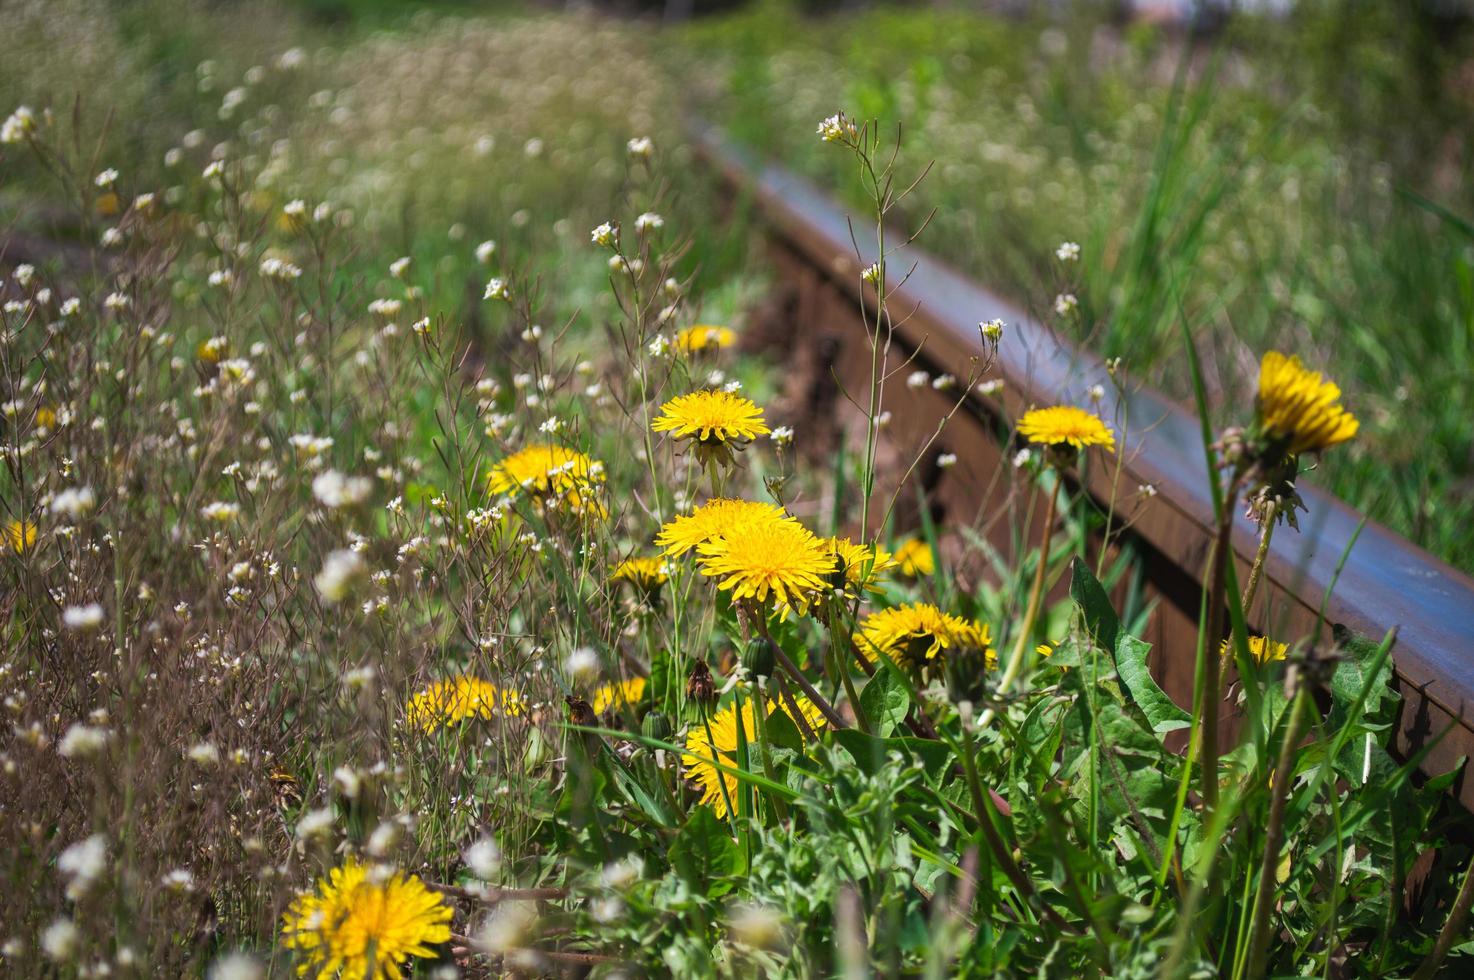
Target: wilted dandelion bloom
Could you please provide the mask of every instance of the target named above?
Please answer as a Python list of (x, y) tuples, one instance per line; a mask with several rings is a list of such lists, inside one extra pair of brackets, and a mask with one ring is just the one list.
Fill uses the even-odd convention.
[[(1252, 658), (1256, 664), (1262, 666), (1271, 662), (1285, 660), (1289, 649), (1288, 644), (1278, 642), (1266, 636), (1250, 636), (1247, 641), (1248, 648)], [(1228, 657), (1232, 652), (1231, 640), (1225, 639), (1220, 646), (1220, 654)]]
[(566, 500), (575, 511), (582, 511), (589, 504), (597, 511), (597, 503), (591, 499), (605, 479), (603, 465), (581, 452), (554, 444), (537, 444), (524, 448), (500, 461), (489, 474), (489, 491), (494, 494), (516, 495), (524, 492), (544, 502)]
[(864, 653), (879, 651), (898, 663), (916, 667), (924, 666), (947, 650), (983, 650), (990, 668), (995, 664), (996, 653), (990, 648), (991, 638), (988, 627), (945, 612), (934, 605), (926, 603), (913, 603), (875, 612), (864, 618), (853, 638), (857, 646)]
[(1071, 406), (1054, 406), (1028, 411), (1018, 422), (1018, 433), (1033, 442), (1048, 447), (1050, 459), (1058, 465), (1067, 466), (1072, 464), (1080, 451), (1092, 446), (1099, 446), (1111, 451), (1116, 450), (1113, 431), (1096, 414)]
[[(737, 777), (718, 768), (713, 762), (739, 769), (737, 753), (739, 719), (746, 742), (753, 742), (757, 736), (755, 708), (752, 698), (744, 697), (740, 714), (734, 704), (712, 715), (709, 720), (710, 738), (705, 724), (693, 724), (687, 732), (682, 760), (686, 776), (699, 784), (702, 790), (700, 803), (711, 806), (720, 819), (728, 816), (728, 799), (735, 807), (740, 783)], [(786, 699), (778, 699), (775, 707), (770, 704), (767, 719), (780, 712), (794, 722), (800, 730), (818, 731), (823, 728), (825, 721), (822, 711), (806, 697), (798, 696), (794, 700), (802, 719), (797, 719)]]
[(1278, 453), (1294, 455), (1320, 451), (1355, 437), (1359, 427), (1359, 421), (1339, 404), (1341, 393), (1338, 386), (1304, 367), (1298, 358), (1270, 350), (1262, 359), (1256, 406), (1258, 430)]
[(433, 684), (412, 696), (405, 707), (406, 720), (410, 725), (430, 734), (440, 728), (450, 728), (470, 718), (492, 719), (499, 711), (513, 717), (522, 714), (522, 700), (516, 692), (503, 690), (490, 682), (470, 676), (461, 676)]
[(634, 677), (626, 680), (602, 685), (595, 690), (592, 699), (592, 706), (595, 713), (601, 715), (613, 708), (638, 705), (644, 697), (647, 681), (645, 677)]
[(662, 405), (662, 414), (651, 424), (654, 432), (670, 432), (676, 439), (693, 439), (697, 458), (709, 465), (720, 462), (730, 465), (735, 462), (734, 450), (741, 450), (751, 440), (770, 432), (760, 407), (745, 397), (726, 390), (702, 390), (678, 396)]
[(822, 540), (793, 518), (754, 522), (699, 545), (697, 551), (702, 574), (717, 579), (718, 589), (730, 592), (733, 601), (749, 600), (761, 605), (769, 601), (804, 613), (838, 567), (835, 556)]
[(935, 571), (935, 556), (931, 547), (926, 541), (916, 538), (908, 538), (897, 546), (894, 556), (899, 572), (903, 575), (914, 578), (931, 576)]
[(351, 858), (318, 882), (314, 890), (298, 897), (283, 916), (283, 944), (297, 951), (302, 961), (297, 973), (325, 980), (342, 976), (365, 980), (397, 980), (412, 957), (429, 958), (438, 955), (430, 946), (448, 941), (453, 912), (440, 895), (427, 887), (418, 877), (397, 871), (383, 875)]
[(613, 567), (609, 581), (627, 583), (635, 589), (637, 593), (648, 595), (656, 592), (669, 580), (669, 569), (665, 559), (656, 557), (634, 557), (621, 561)]
[(17, 553), (25, 553), (33, 547), (37, 538), (37, 527), (35, 523), (27, 520), (12, 520), (6, 526), (6, 540), (13, 551)]
[(695, 549), (700, 545), (728, 533), (758, 523), (768, 523), (789, 519), (782, 508), (770, 503), (723, 498), (713, 498), (697, 508), (689, 515), (677, 516), (663, 525), (654, 542), (669, 556), (675, 557)]
[(692, 353), (730, 348), (735, 342), (736, 334), (729, 327), (705, 324), (697, 324), (680, 330), (676, 335), (675, 346), (684, 353)]

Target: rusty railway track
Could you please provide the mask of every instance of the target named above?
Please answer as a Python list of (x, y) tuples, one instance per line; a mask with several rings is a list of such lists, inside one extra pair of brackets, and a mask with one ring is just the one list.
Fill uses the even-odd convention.
[[(1015, 554), (1018, 542), (1010, 521), (977, 521), (993, 509), (1016, 506), (997, 474), (1008, 471), (1010, 421), (1032, 404), (1085, 404), (1092, 385), (1104, 386), (1103, 417), (1130, 421), (1111, 465), (1086, 467), (1077, 484), (1104, 507), (1114, 500), (1129, 527), (1122, 533), (1139, 559), (1141, 587), (1155, 606), (1146, 638), (1154, 647), (1153, 673), (1178, 704), (1190, 707), (1202, 576), (1213, 534), (1213, 510), (1200, 425), (1196, 415), (1157, 391), (1135, 386), (1118, 396), (1101, 359), (1068, 345), (1026, 312), (955, 271), (943, 261), (911, 246), (898, 264), (911, 275), (889, 295), (891, 309), (909, 314), (898, 326), (893, 367), (910, 357), (935, 371), (967, 378), (969, 361), (980, 352), (978, 321), (1000, 318), (1008, 324), (993, 373), (1005, 383), (1000, 396), (970, 395), (931, 450), (957, 454), (958, 463), (944, 472), (931, 465), (912, 475), (925, 485), (930, 506), (945, 520), (971, 519), (1003, 554)], [(1325, 621), (1377, 639), (1396, 628), (1393, 669), (1403, 701), (1394, 747), (1406, 757), (1441, 735), (1422, 765), (1428, 774), (1446, 772), (1474, 751), (1474, 580), (1385, 528), (1368, 521), (1341, 500), (1305, 484), (1299, 489), (1308, 507), (1300, 531), (1275, 534), (1258, 596), (1249, 614), (1251, 627), (1288, 639), (1314, 635), (1324, 600)], [(776, 316), (792, 373), (829, 378), (835, 392), (812, 384), (800, 398), (859, 416), (835, 391), (865, 389), (872, 370), (861, 310), (873, 309), (874, 293), (861, 285), (859, 270), (874, 260), (874, 243), (855, 245), (845, 211), (814, 185), (763, 161), (699, 122), (691, 128), (694, 150), (761, 216), (784, 300)], [(927, 388), (907, 390), (904, 369), (885, 383), (884, 397), (893, 417), (884, 434), (897, 456), (926, 444), (957, 397)], [(1256, 527), (1239, 513), (1231, 541), (1242, 582), (1258, 545)], [(1474, 781), (1462, 776), (1453, 791), (1466, 809), (1474, 810)], [(1149, 483), (1158, 493), (1146, 499), (1135, 492)]]

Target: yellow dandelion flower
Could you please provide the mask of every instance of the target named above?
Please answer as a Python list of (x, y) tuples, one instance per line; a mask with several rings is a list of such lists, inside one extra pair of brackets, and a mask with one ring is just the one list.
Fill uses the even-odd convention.
[(815, 594), (822, 590), (837, 566), (835, 558), (822, 541), (800, 523), (791, 519), (754, 522), (737, 530), (699, 545), (697, 550), (702, 574), (718, 579), (718, 589), (731, 592), (732, 601), (749, 600), (763, 605), (771, 600), (780, 605), (806, 612)]
[(8, 523), (6, 530), (6, 538), (12, 550), (18, 554), (22, 554), (29, 551), (35, 544), (38, 532), (37, 525), (33, 522), (25, 520), (13, 520)]
[(763, 418), (762, 409), (749, 399), (735, 393), (722, 390), (702, 390), (681, 395), (668, 401), (662, 407), (662, 415), (651, 424), (654, 432), (670, 432), (676, 439), (692, 439), (699, 460), (706, 464), (722, 461), (729, 464), (735, 461), (732, 451), (743, 449), (748, 441), (771, 432)]
[(1066, 448), (1070, 452), (1077, 452), (1092, 446), (1099, 446), (1114, 452), (1115, 444), (1112, 429), (1093, 413), (1071, 406), (1054, 406), (1027, 411), (1018, 423), (1018, 433), (1031, 441), (1053, 448)]
[(894, 556), (900, 573), (911, 578), (929, 577), (935, 573), (935, 553), (926, 541), (915, 538), (909, 538), (898, 545)]
[(107, 191), (96, 197), (94, 205), (97, 214), (102, 217), (111, 217), (117, 215), (121, 208), (120, 198), (115, 192)]
[(35, 425), (38, 431), (46, 432), (54, 429), (57, 422), (57, 416), (56, 412), (53, 408), (46, 406), (41, 406), (37, 408), (35, 416)]
[(758, 523), (768, 523), (790, 519), (780, 507), (767, 503), (724, 498), (713, 498), (699, 507), (689, 515), (678, 516), (663, 525), (654, 542), (669, 556), (677, 557), (731, 531)]
[[(1257, 665), (1263, 666), (1271, 662), (1286, 660), (1288, 649), (1288, 644), (1278, 642), (1266, 636), (1250, 636), (1247, 642), (1248, 648), (1252, 658)], [(1232, 652), (1231, 641), (1226, 639), (1220, 644), (1220, 652), (1222, 656), (1230, 656)]]
[[(689, 727), (685, 740), (686, 752), (681, 756), (686, 776), (698, 783), (702, 791), (700, 803), (711, 806), (719, 818), (725, 819), (729, 813), (727, 802), (729, 798), (735, 807), (739, 788), (739, 778), (717, 768), (713, 761), (734, 768), (739, 768), (737, 752), (739, 714), (734, 704), (709, 717), (711, 737), (707, 735), (706, 724), (696, 723)], [(801, 732), (805, 726), (816, 733), (824, 727), (825, 720), (821, 711), (806, 697), (798, 696), (793, 699), (806, 725), (797, 725)], [(757, 738), (756, 718), (753, 700), (744, 696), (740, 717), (745, 740), (751, 742)], [(780, 699), (776, 707), (769, 701), (767, 719), (779, 711), (796, 722), (793, 711), (785, 699)]]
[(515, 495), (524, 492), (540, 502), (553, 504), (564, 502), (576, 512), (591, 510), (597, 513), (602, 509), (592, 498), (604, 480), (604, 465), (581, 452), (554, 444), (537, 444), (524, 448), (500, 461), (492, 470), (488, 479), (489, 491), (493, 494)]
[(634, 677), (623, 681), (602, 685), (593, 692), (592, 707), (595, 714), (602, 715), (611, 709), (638, 705), (643, 699), (648, 679), (641, 677)]
[(996, 663), (996, 654), (991, 648), (991, 635), (988, 627), (945, 612), (934, 605), (926, 603), (914, 603), (874, 612), (861, 621), (859, 631), (854, 634), (854, 641), (861, 652), (879, 651), (899, 663), (920, 667), (933, 660), (946, 650), (983, 650), (990, 668)]
[(432, 733), (441, 727), (450, 728), (470, 718), (490, 719), (499, 711), (512, 717), (522, 714), (522, 700), (515, 691), (502, 690), (490, 682), (470, 676), (461, 676), (449, 680), (437, 682), (412, 696), (406, 704), (405, 713), (407, 723), (423, 732)]
[(845, 590), (852, 595), (857, 595), (862, 591), (879, 589), (881, 574), (897, 567), (897, 561), (890, 553), (876, 545), (854, 543), (848, 538), (831, 537), (823, 540), (824, 545), (836, 561), (835, 575), (843, 574)]
[(687, 353), (694, 353), (725, 349), (732, 346), (736, 339), (735, 332), (724, 326), (698, 324), (680, 330), (676, 336), (675, 345), (678, 350)]
[(610, 575), (610, 581), (628, 583), (641, 593), (653, 593), (662, 587), (669, 579), (669, 571), (666, 559), (656, 557), (634, 557), (620, 561), (614, 566)]
[(317, 882), (315, 889), (296, 898), (283, 916), (283, 944), (299, 953), (298, 974), (324, 980), (341, 977), (357, 980), (399, 980), (411, 958), (432, 958), (438, 954), (430, 946), (448, 941), (453, 911), (438, 892), (432, 891), (416, 876), (399, 871), (381, 871), (350, 859)]
[(1341, 393), (1338, 386), (1304, 367), (1298, 358), (1270, 350), (1264, 355), (1261, 365), (1256, 409), (1260, 432), (1275, 444), (1276, 449), (1291, 455), (1320, 451), (1351, 439), (1359, 429), (1359, 421), (1339, 404)]

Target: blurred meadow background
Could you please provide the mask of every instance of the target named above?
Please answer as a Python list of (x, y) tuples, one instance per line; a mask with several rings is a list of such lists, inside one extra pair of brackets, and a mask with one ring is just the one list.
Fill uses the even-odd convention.
[[(930, 602), (966, 619), (979, 677), (998, 673), (998, 650), (1043, 651), (1035, 703), (923, 662), (913, 675), (827, 666), (849, 642), (873, 566), (839, 580), (826, 622), (741, 605), (651, 546), (658, 529), (705, 497), (770, 495), (826, 535), (849, 525), (866, 461), (843, 455), (806, 471), (775, 411), (735, 472), (676, 451), (649, 428), (662, 400), (693, 387), (776, 401), (785, 378), (752, 330), (771, 283), (757, 218), (696, 159), (686, 127), (696, 117), (818, 183), (864, 216), (855, 158), (816, 138), (815, 125), (841, 109), (896, 146), (896, 171), (927, 178), (889, 217), (913, 229), (935, 211), (921, 244), (1070, 338), (1186, 404), (1195, 395), (1181, 321), (1198, 349), (1214, 429), (1251, 417), (1264, 352), (1290, 352), (1337, 382), (1362, 428), (1305, 477), (1459, 569), (1474, 571), (1474, 17), (1459, 1), (1288, 0), (1271, 4), (726, 2), (541, 4), (502, 0), (9, 0), (0, 6), (0, 280), (4, 333), (4, 744), (0, 759), (0, 953), (11, 976), (187, 976), (397, 975), (413, 963), (422, 975), (810, 975), (1043, 973), (1245, 975), (1264, 919), (1203, 899), (1226, 941), (1198, 936), (1175, 915), (1192, 882), (1171, 859), (1224, 827), (1193, 819), (1187, 765), (1131, 710), (1145, 815), (1074, 769), (1061, 784), (1078, 849), (1031, 823), (976, 875), (989, 809), (971, 759), (1015, 802), (1090, 725), (1047, 719), (1064, 699), (1092, 697), (1071, 674), (1094, 643), (1069, 599), (1038, 609), (1046, 565), (1062, 576), (1085, 520), (991, 583), (957, 582), (939, 561), (933, 527), (889, 529), (868, 558), (896, 579), (873, 591), (888, 608)], [(1365, 692), (1336, 718), (1360, 753), (1347, 783), (1407, 818), (1353, 856), (1320, 802), (1306, 803), (1295, 863), (1265, 865), (1287, 889), (1279, 968), (1330, 975), (1408, 975), (1433, 946), (1456, 881), (1427, 888), (1427, 908), (1398, 920), (1407, 828), (1440, 828), (1439, 794), (1367, 779), (1390, 724)], [(457, 912), (415, 914), (426, 951), (378, 962), (315, 946), (331, 869), (361, 858), (415, 872)], [(783, 673), (750, 652), (766, 642), (830, 678), (845, 721), (884, 716), (875, 754), (947, 744), (895, 766), (859, 766), (813, 732), (839, 723), (782, 685), (757, 732), (709, 727), (755, 677)], [(968, 938), (933, 894), (977, 879), (996, 924)], [(1245, 825), (1264, 825), (1274, 756), (1263, 746), (1243, 767)], [(587, 732), (595, 717), (644, 738), (608, 753)], [(682, 751), (722, 740), (741, 781)], [(514, 468), (522, 450), (554, 442), (579, 450)], [(1166, 859), (1130, 835), (1146, 820), (1170, 845)], [(1230, 866), (1259, 883), (1258, 838)], [(1010, 854), (1071, 921), (1019, 883)], [(708, 715), (699, 677), (709, 659), (717, 678)], [(1313, 867), (1347, 853), (1334, 888)], [(1032, 764), (1012, 747), (1027, 731), (1041, 748)], [(1074, 906), (1077, 873), (1103, 897)], [(1265, 732), (1305, 735), (1278, 713)]]

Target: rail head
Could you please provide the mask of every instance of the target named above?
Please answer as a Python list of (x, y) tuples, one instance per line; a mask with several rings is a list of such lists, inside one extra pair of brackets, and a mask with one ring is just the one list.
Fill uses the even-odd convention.
[[(1449, 729), (1424, 763), (1428, 772), (1445, 771), (1474, 752), (1474, 580), (1311, 484), (1298, 487), (1308, 509), (1300, 533), (1275, 534), (1265, 566), (1265, 579), (1299, 605), (1295, 621), (1315, 623), (1323, 601), (1326, 621), (1377, 639), (1395, 628), (1394, 668), (1404, 703), (1398, 741), (1405, 753)], [(1101, 359), (1070, 345), (1021, 308), (963, 275), (943, 261), (913, 246), (904, 251), (909, 276), (889, 294), (893, 305), (914, 312), (902, 327), (903, 339), (913, 347), (924, 343), (930, 359), (939, 364), (962, 364), (981, 351), (978, 322), (998, 318), (1008, 324), (997, 356), (1007, 412), (1050, 403), (1086, 404), (1089, 390), (1098, 385), (1107, 393), (1099, 409), (1105, 417), (1130, 420), (1119, 445), (1124, 479), (1154, 486), (1165, 515), (1135, 531), (1187, 568), (1201, 567), (1202, 542), (1211, 537), (1215, 519), (1199, 418), (1175, 401), (1147, 387), (1132, 387), (1119, 395)], [(767, 224), (794, 250), (859, 302), (874, 300), (857, 273), (876, 258), (874, 241), (859, 240), (859, 255), (846, 211), (815, 185), (725, 139), (716, 128), (692, 121), (690, 129), (695, 152), (734, 186), (752, 197)], [(1258, 526), (1236, 513), (1231, 541), (1237, 558), (1247, 565), (1258, 546)], [(1457, 792), (1465, 806), (1474, 810), (1474, 780), (1461, 779)], [(1086, 485), (1091, 492), (1109, 491), (1109, 478), (1099, 472)]]

